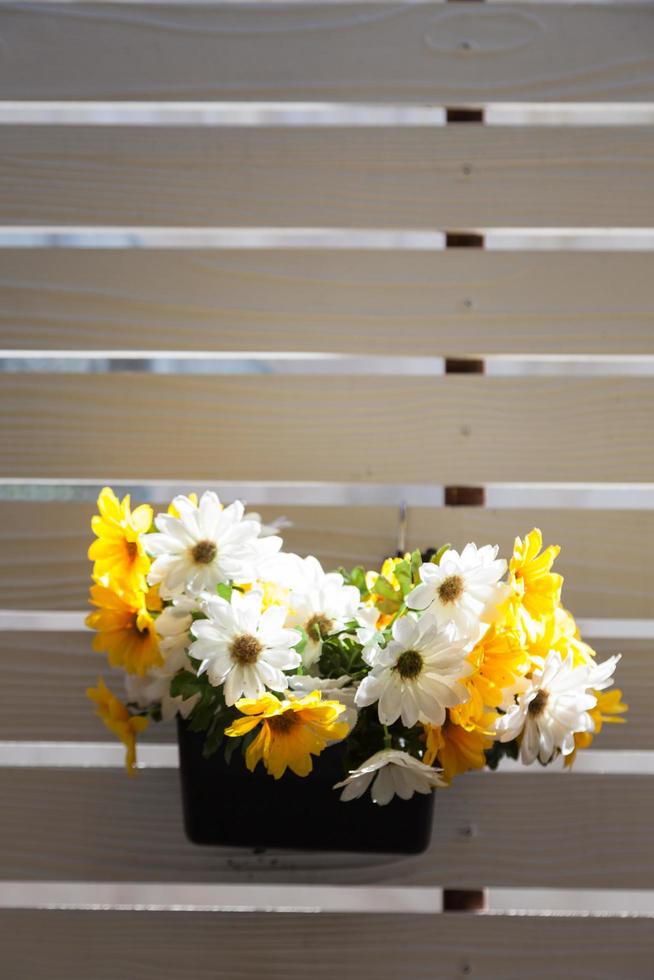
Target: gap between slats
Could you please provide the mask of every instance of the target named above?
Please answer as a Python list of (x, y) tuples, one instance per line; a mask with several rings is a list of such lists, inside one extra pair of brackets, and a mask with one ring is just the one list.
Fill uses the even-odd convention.
[[(0, 741), (0, 769), (124, 769), (124, 749), (121, 745), (107, 744), (100, 742), (52, 742)], [(654, 750), (613, 750), (591, 749), (579, 754), (575, 762), (573, 772), (575, 776), (611, 775), (616, 776), (654, 776)], [(178, 768), (178, 744), (139, 745), (137, 768), (141, 770), (166, 770)], [(560, 761), (547, 767), (536, 766), (528, 767), (518, 762), (504, 759), (497, 770), (503, 775), (518, 776), (536, 775), (546, 777), (569, 773)], [(495, 777), (495, 773), (488, 770), (475, 770), (464, 775), (466, 779), (483, 779)]]
[[(175, 883), (169, 884), (86, 882), (38, 882), (0, 881), (0, 909), (45, 909), (181, 911), (352, 913), (356, 912), (431, 915), (442, 912), (442, 889), (435, 887), (352, 886), (312, 885), (219, 884), (211, 885)], [(503, 914), (571, 916), (587, 915), (600, 916), (622, 915), (654, 917), (654, 890), (548, 889), (490, 888), (488, 892), (488, 906), (483, 914)]]

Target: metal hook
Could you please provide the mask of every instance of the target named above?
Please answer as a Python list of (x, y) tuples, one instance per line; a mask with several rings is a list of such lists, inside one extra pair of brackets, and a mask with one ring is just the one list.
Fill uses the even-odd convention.
[(406, 552), (407, 529), (408, 521), (408, 507), (407, 502), (403, 500), (400, 504), (399, 511), (399, 515), (397, 533), (397, 557), (403, 557)]

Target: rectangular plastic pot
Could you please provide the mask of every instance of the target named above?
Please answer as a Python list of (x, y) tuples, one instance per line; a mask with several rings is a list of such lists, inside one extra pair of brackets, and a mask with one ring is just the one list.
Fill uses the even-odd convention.
[(181, 784), (186, 835), (193, 843), (201, 845), (230, 846), (257, 850), (284, 849), (412, 854), (423, 852), (429, 846), (433, 814), (433, 795), (416, 794), (409, 800), (394, 799), (384, 807), (374, 804), (367, 792), (362, 798), (345, 803), (340, 801), (340, 791), (333, 790), (333, 785), (344, 778), (343, 745), (332, 746), (314, 759), (314, 772), (302, 779), (288, 770), (279, 781), (268, 775), (260, 762), (253, 774), (247, 770), (241, 752), (237, 750), (227, 765), (222, 747), (210, 760), (202, 756), (204, 734), (191, 732), (184, 721), (178, 719)]

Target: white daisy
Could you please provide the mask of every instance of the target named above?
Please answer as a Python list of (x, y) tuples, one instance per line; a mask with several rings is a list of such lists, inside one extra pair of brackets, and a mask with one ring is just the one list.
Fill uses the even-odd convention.
[(245, 515), (245, 519), (255, 521), (261, 525), (261, 529), (260, 533), (261, 537), (265, 537), (278, 534), (278, 532), (293, 526), (293, 522), (282, 516), (276, 518), (269, 524), (264, 523), (262, 516), (258, 512), (248, 511)]
[(348, 723), (350, 733), (357, 722), (358, 713), (355, 704), (356, 687), (352, 682), (352, 678), (348, 675), (343, 675), (338, 678), (321, 678), (308, 675), (294, 675), (288, 678), (289, 688), (302, 696), (309, 694), (316, 690), (320, 691), (324, 700), (336, 700), (345, 706), (345, 711), (338, 720)]
[(429, 609), (441, 627), (451, 622), (459, 636), (467, 636), (475, 630), (481, 620), (489, 622), (499, 602), (506, 596), (507, 588), (498, 582), (506, 572), (507, 564), (504, 559), (497, 559), (498, 547), (488, 545), (478, 549), (475, 544), (468, 543), (460, 554), (452, 549), (445, 552), (438, 565), (428, 562), (421, 565), (419, 570), (421, 583), (408, 594), (406, 602), (410, 609), (421, 610)]
[(190, 630), (196, 638), (189, 650), (189, 656), (201, 661), (198, 674), (206, 672), (212, 685), (223, 686), (226, 705), (232, 705), (241, 697), (256, 698), (262, 695), (266, 688), (280, 692), (288, 689), (288, 679), (283, 672), (300, 666), (301, 658), (292, 648), (300, 641), (301, 635), (297, 630), (284, 628), (285, 608), (271, 605), (262, 613), (262, 595), (254, 590), (244, 595), (234, 591), (230, 602), (216, 596), (208, 599), (202, 604), (208, 619), (195, 621)]
[(463, 640), (452, 640), (450, 631), (439, 629), (435, 618), (429, 612), (418, 619), (410, 615), (397, 619), (392, 628), (393, 639), (383, 648), (375, 647), (366, 657), (373, 670), (361, 682), (356, 695), (356, 704), (361, 707), (378, 702), (379, 721), (384, 725), (392, 725), (399, 717), (407, 728), (414, 726), (419, 720), (436, 726), (445, 723), (446, 709), (468, 701), (469, 694), (459, 680), (471, 672), (472, 668), (466, 659), (466, 648)]
[(338, 572), (325, 573), (315, 557), (310, 556), (301, 561), (301, 579), (291, 594), (288, 625), (302, 627), (308, 638), (302, 657), (304, 668), (309, 669), (319, 661), (321, 655), (323, 638), (342, 630), (347, 622), (355, 618), (361, 600), (358, 588), (344, 584), (343, 576)]
[(610, 687), (613, 683), (613, 674), (618, 663), (621, 659), (621, 655), (617, 654), (609, 658), (605, 661), (599, 664), (593, 662), (589, 664), (589, 685), (593, 690), (600, 691)]
[(619, 657), (614, 657), (602, 664), (590, 666), (585, 664), (575, 667), (571, 654), (564, 661), (558, 651), (551, 651), (534, 671), (526, 690), (517, 696), (517, 700), (496, 723), (496, 732), (501, 742), (511, 741), (522, 734), (520, 757), (523, 764), (529, 765), (537, 759), (545, 765), (559, 752), (564, 756), (571, 754), (575, 747), (574, 733), (589, 732), (594, 731), (594, 723), (588, 711), (596, 705), (597, 699), (591, 692), (597, 685), (608, 686)]
[(367, 663), (367, 657), (373, 649), (383, 642), (384, 637), (382, 632), (378, 630), (376, 624), (379, 617), (379, 612), (377, 608), (373, 606), (371, 607), (363, 607), (358, 610), (356, 617), (357, 627), (355, 631), (356, 640), (362, 645), (361, 655)]
[(127, 674), (125, 681), (128, 702), (136, 705), (141, 709), (146, 709), (160, 704), (162, 721), (170, 721), (178, 714), (185, 718), (191, 713), (199, 698), (197, 694), (185, 700), (181, 696), (171, 697), (170, 686), (173, 678), (181, 669), (190, 669), (190, 663), (183, 650), (177, 649), (169, 654), (162, 666), (154, 668), (144, 675)]
[(340, 799), (345, 802), (361, 797), (372, 783), (371, 793), (372, 801), (379, 805), (388, 804), (395, 794), (405, 800), (412, 797), (415, 792), (427, 794), (437, 787), (446, 785), (440, 776), (438, 771), (402, 751), (391, 749), (384, 749), (374, 754), (356, 770), (352, 771), (345, 780), (336, 784), (333, 789), (344, 788)]
[(298, 567), (302, 561), (298, 556), (292, 553), (280, 551), (277, 543), (280, 539), (268, 536), (259, 538), (255, 543), (256, 561), (256, 580), (264, 582), (273, 582), (282, 589), (292, 590), (298, 584)]
[(195, 599), (183, 596), (173, 600), (173, 604), (164, 608), (160, 615), (155, 619), (155, 627), (161, 639), (160, 649), (166, 657), (180, 650), (185, 651), (191, 641), (190, 628), (193, 618), (193, 613), (200, 609)]
[(261, 528), (260, 522), (244, 519), (244, 507), (238, 500), (224, 509), (215, 493), (206, 490), (197, 506), (186, 496), (178, 496), (172, 501), (180, 517), (169, 514), (158, 514), (154, 521), (159, 533), (148, 534), (144, 539), (146, 550), (155, 558), (148, 577), (150, 584), (161, 584), (163, 596), (173, 596), (185, 591), (195, 595), (205, 591), (213, 592), (217, 584), (232, 581), (250, 581), (256, 577), (257, 562), (279, 550), (282, 538), (270, 537), (259, 539)]

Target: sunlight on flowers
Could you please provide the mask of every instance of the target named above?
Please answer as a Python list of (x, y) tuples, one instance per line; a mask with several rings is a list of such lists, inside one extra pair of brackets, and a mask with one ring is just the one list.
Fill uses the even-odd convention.
[(128, 709), (106, 686), (103, 679), (99, 677), (97, 687), (87, 689), (87, 695), (96, 705), (96, 713), (103, 722), (109, 731), (116, 735), (126, 748), (125, 765), (129, 775), (136, 775), (136, 737), (148, 727), (148, 719), (137, 715), (131, 715)]
[(94, 562), (93, 577), (118, 592), (132, 592), (145, 591), (146, 579), (151, 563), (143, 547), (143, 536), (151, 527), (153, 514), (151, 506), (141, 505), (131, 511), (130, 496), (125, 496), (121, 502), (110, 488), (105, 487), (98, 497), (97, 504), (100, 513), (92, 518), (92, 529), (97, 538), (89, 548), (88, 557)]
[[(90, 602), (98, 608), (87, 616), (86, 625), (96, 632), (93, 642), (93, 649), (97, 652), (107, 654), (110, 666), (124, 668), (128, 673), (143, 675), (150, 669), (163, 663), (160, 647), (160, 639), (155, 626), (155, 621), (146, 605), (146, 594), (120, 595), (97, 582), (90, 590)], [(152, 596), (154, 609), (161, 605), (155, 592)]]
[(315, 691), (303, 698), (280, 701), (269, 693), (258, 699), (241, 699), (235, 706), (246, 716), (236, 720), (225, 730), (225, 734), (232, 737), (245, 735), (261, 725), (259, 732), (246, 751), (246, 765), (251, 772), (262, 759), (267, 772), (276, 779), (280, 778), (289, 767), (297, 776), (307, 776), (313, 769), (312, 756), (318, 756), (330, 742), (346, 738), (350, 727), (337, 719), (346, 711), (345, 705), (335, 701), (323, 701), (319, 691)]

